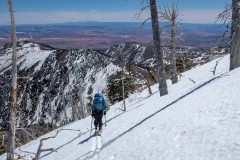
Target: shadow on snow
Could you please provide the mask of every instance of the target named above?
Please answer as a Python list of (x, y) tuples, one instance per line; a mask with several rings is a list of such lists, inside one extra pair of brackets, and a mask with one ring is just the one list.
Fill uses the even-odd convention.
[(189, 92), (183, 95), (177, 99), (167, 105), (154, 113), (145, 118), (138, 123), (122, 133), (114, 138), (110, 140), (104, 144), (103, 143), (102, 149), (106, 148), (108, 146), (115, 141), (120, 138), (124, 135), (130, 132), (135, 128), (142, 124), (143, 123), (147, 120), (151, 118), (160, 112), (168, 108), (179, 101), (196, 91), (208, 84), (217, 79), (223, 77), (221, 76), (225, 76), (225, 74), (221, 74), (223, 75), (220, 75), (211, 79), (206, 82), (205, 82), (196, 88)]
[[(179, 101), (191, 94), (208, 84), (215, 80), (224, 76), (226, 76), (226, 73), (225, 73), (215, 77), (214, 77), (206, 82), (205, 82), (189, 92), (181, 96), (177, 99), (167, 105), (154, 113), (145, 118), (138, 123), (122, 133), (114, 138), (110, 140), (104, 144), (103, 145), (101, 149), (103, 149), (105, 148), (126, 134), (130, 132), (137, 127), (160, 112), (168, 108)], [(55, 151), (58, 150), (68, 144), (69, 144), (78, 138), (85, 134), (89, 132), (90, 131), (88, 131), (78, 136), (67, 143), (62, 145), (55, 149)], [(129, 112), (136, 109), (137, 108), (141, 107), (143, 104), (140, 105), (132, 109), (122, 113), (106, 121), (108, 122), (127, 112)], [(79, 144), (82, 144), (88, 141), (92, 137), (88, 137), (80, 142)], [(87, 155), (88, 154), (92, 153), (94, 151), (90, 151), (75, 160), (80, 159)], [(40, 157), (42, 158), (54, 152), (50, 152), (46, 154)], [(88, 159), (92, 157), (86, 157)], [(145, 97), (144, 99), (146, 99)]]

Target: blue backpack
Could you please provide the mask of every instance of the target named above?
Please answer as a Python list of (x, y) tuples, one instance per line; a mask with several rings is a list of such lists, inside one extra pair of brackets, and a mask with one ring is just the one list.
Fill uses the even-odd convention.
[(98, 112), (102, 111), (106, 109), (106, 103), (104, 98), (102, 94), (98, 93), (96, 94), (95, 94), (92, 107), (92, 112), (97, 111)]

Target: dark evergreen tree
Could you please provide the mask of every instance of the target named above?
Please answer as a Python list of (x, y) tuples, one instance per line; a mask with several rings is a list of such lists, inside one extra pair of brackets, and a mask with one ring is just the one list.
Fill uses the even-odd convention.
[[(123, 71), (119, 71), (117, 72), (109, 77), (108, 76), (108, 81), (107, 90), (108, 94), (109, 102), (113, 104), (122, 100), (123, 100), (123, 97), (127, 98), (129, 95), (135, 91), (136, 80), (130, 73), (126, 73)], [(124, 90), (124, 97), (123, 94), (123, 88)], [(123, 83), (122, 81), (124, 81), (124, 83)], [(122, 85), (124, 84), (124, 86)]]

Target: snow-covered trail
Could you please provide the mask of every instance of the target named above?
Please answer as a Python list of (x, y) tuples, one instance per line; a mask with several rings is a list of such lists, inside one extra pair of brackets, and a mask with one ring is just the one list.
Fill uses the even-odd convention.
[[(84, 154), (80, 154), (78, 153), (74, 155), (74, 156), (69, 159), (70, 160), (70, 159), (79, 160), (98, 160), (99, 158), (99, 152), (101, 151), (102, 145), (102, 137), (100, 136), (96, 136), (92, 137), (85, 142), (89, 144), (88, 145), (87, 147), (90, 147), (87, 149), (91, 149), (89, 151)], [(90, 143), (91, 145), (91, 146), (89, 145)]]

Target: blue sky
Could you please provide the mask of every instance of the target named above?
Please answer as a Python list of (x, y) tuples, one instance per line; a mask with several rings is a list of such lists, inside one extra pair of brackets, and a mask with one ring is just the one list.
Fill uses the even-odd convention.
[[(132, 17), (139, 11), (141, 5), (141, 0), (13, 0), (13, 3), (15, 11), (16, 23), (19, 24), (32, 24), (51, 23), (55, 23), (81, 21), (100, 21), (119, 22), (126, 21), (128, 22), (133, 21), (133, 22), (138, 21)], [(218, 13), (224, 8), (224, 4), (232, 2), (229, 0), (175, 0), (179, 7), (180, 11), (181, 18), (183, 22), (200, 23), (214, 23)], [(9, 24), (9, 14), (7, 0), (0, 0), (0, 24)], [(149, 8), (142, 14), (140, 21), (142, 21), (149, 17)], [(158, 5), (170, 3), (171, 5), (172, 0), (159, 0)]]

